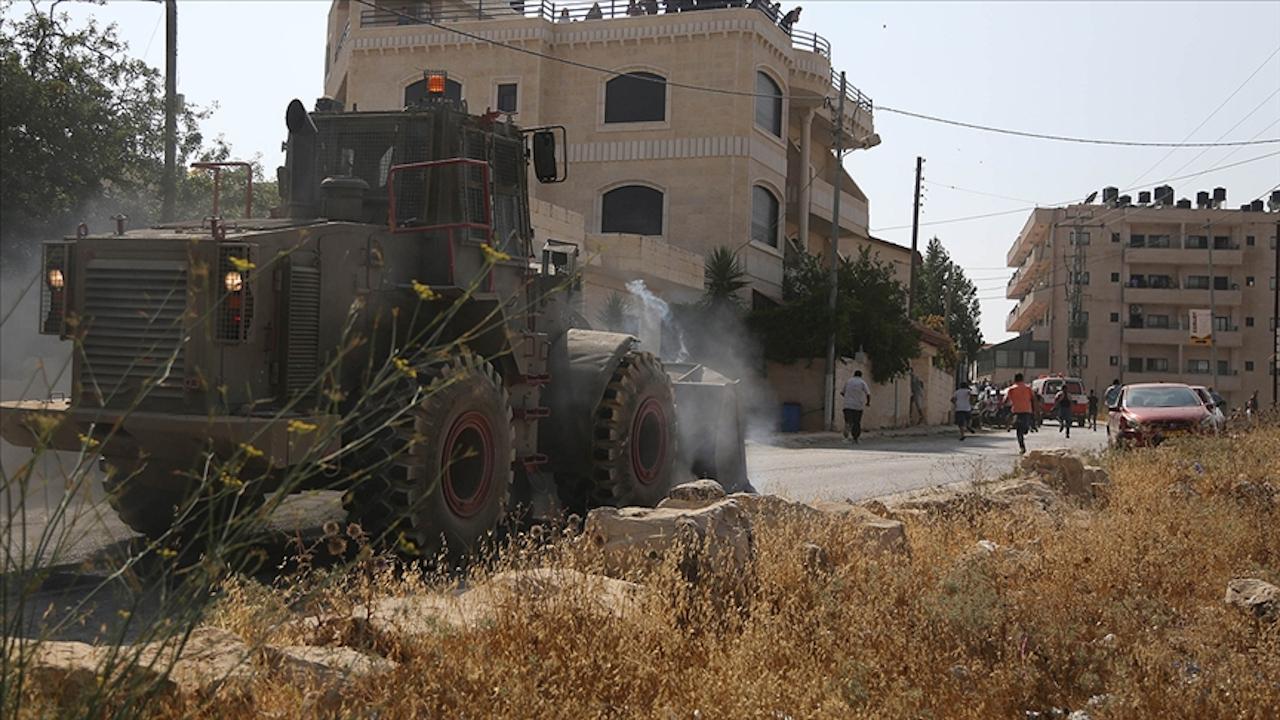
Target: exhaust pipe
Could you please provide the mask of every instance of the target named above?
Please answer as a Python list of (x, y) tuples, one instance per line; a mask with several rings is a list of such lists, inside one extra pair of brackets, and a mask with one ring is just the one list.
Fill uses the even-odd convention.
[(294, 99), (289, 104), (286, 111), (286, 123), (289, 134), (286, 168), (288, 195), (288, 217), (293, 218), (315, 218), (319, 213), (317, 193), (316, 172), (317, 129), (301, 101)]

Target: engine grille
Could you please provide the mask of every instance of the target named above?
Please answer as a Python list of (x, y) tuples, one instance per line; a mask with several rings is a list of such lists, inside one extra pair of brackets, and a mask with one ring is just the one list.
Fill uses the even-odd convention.
[(143, 388), (147, 400), (182, 400), (184, 384), (184, 317), (186, 309), (187, 271), (181, 262), (130, 261), (126, 262), (95, 261), (86, 268), (84, 308), (87, 326), (83, 347), (82, 391), (86, 402), (107, 406), (126, 406), (135, 402)]
[(284, 377), (286, 390), (290, 397), (299, 397), (306, 394), (319, 374), (318, 356), (319, 334), (320, 273), (318, 268), (295, 265), (289, 268), (287, 319), (287, 351)]

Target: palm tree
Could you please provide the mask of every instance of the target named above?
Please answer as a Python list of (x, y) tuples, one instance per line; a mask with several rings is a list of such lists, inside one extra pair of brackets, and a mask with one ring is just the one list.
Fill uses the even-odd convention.
[(630, 309), (630, 301), (614, 291), (610, 296), (605, 306), (601, 308), (597, 316), (597, 321), (605, 330), (615, 332), (623, 332)]
[(737, 293), (750, 284), (745, 270), (737, 257), (728, 247), (721, 246), (714, 249), (706, 258), (704, 268), (704, 291), (702, 303), (705, 307), (712, 308), (727, 306), (740, 307), (742, 302)]

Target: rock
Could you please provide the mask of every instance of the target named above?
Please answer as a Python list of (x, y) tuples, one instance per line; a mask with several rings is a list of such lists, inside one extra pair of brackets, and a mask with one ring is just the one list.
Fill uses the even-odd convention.
[(972, 492), (961, 492), (947, 491), (927, 494), (909, 498), (896, 503), (891, 507), (896, 517), (901, 517), (908, 512), (920, 512), (927, 516), (950, 517), (961, 515), (970, 515), (1008, 507), (1011, 503), (1006, 499), (987, 494)]
[(716, 480), (702, 479), (691, 482), (683, 483), (672, 488), (667, 497), (658, 504), (658, 508), (695, 509), (705, 507), (727, 498), (726, 492)]
[[(1051, 486), (1064, 495), (1086, 501), (1092, 499), (1092, 489), (1086, 477), (1085, 466), (1081, 459), (1062, 449), (1033, 450), (1023, 457), (1020, 467), (1025, 471), (1036, 473), (1047, 480)], [(1096, 473), (1089, 477), (1097, 478)]]
[(1084, 710), (1077, 710), (1072, 712), (1067, 716), (1067, 720), (1092, 720), (1091, 714)]
[(290, 683), (304, 685), (337, 685), (354, 678), (360, 678), (389, 672), (397, 667), (397, 663), (384, 658), (365, 654), (349, 647), (319, 647), (303, 645), (279, 647), (266, 645), (259, 651), (264, 663)]
[[(24, 672), (28, 686), (41, 696), (49, 699), (61, 707), (73, 707), (100, 691), (100, 683), (105, 679), (127, 691), (148, 687), (154, 692), (165, 694), (173, 692), (175, 688), (174, 682), (162, 678), (161, 670), (127, 664), (130, 657), (127, 646), (111, 658), (113, 648), (99, 647), (80, 642), (47, 640), (29, 644), (24, 650), (29, 653)], [(115, 670), (105, 678), (103, 674), (109, 661)], [(11, 662), (17, 662), (17, 644), (11, 649)], [(119, 671), (129, 676), (122, 683), (117, 680)]]
[(1242, 506), (1254, 508), (1263, 512), (1270, 512), (1274, 510), (1277, 503), (1278, 490), (1267, 480), (1251, 480), (1241, 475), (1234, 481), (1229, 491), (1230, 497)]
[(237, 635), (220, 628), (201, 626), (196, 628), (184, 639), (179, 635), (137, 647), (137, 664), (159, 671), (169, 668), (168, 678), (182, 694), (211, 697), (225, 690), (237, 690), (248, 683), (253, 674), (251, 650)]
[(474, 587), (455, 592), (384, 598), (352, 610), (351, 620), (361, 629), (355, 635), (367, 637), (362, 644), (390, 654), (401, 643), (448, 633), (466, 631), (490, 625), (514, 603), (564, 602), (572, 604), (576, 609), (601, 616), (623, 617), (638, 607), (644, 589), (634, 583), (568, 569), (543, 568), (501, 573)]
[(846, 502), (818, 501), (813, 504), (813, 508), (826, 514), (838, 516), (842, 521), (855, 524), (863, 538), (864, 548), (874, 554), (890, 552), (901, 552), (907, 550), (907, 541), (905, 527), (901, 521), (880, 517), (864, 507)]
[(893, 516), (892, 511), (882, 502), (878, 500), (871, 500), (860, 504), (870, 512), (878, 516), (889, 519), (898, 519)]
[(1251, 613), (1256, 618), (1267, 621), (1275, 621), (1280, 614), (1280, 588), (1257, 578), (1238, 578), (1228, 582), (1225, 598), (1226, 603)]
[(774, 495), (767, 495), (740, 493), (728, 495), (728, 499), (736, 503), (748, 517), (753, 527), (775, 527), (795, 523), (816, 521), (823, 517), (821, 513), (808, 505)]
[(685, 579), (694, 582), (710, 573), (741, 577), (747, 573), (753, 559), (753, 544), (751, 521), (735, 499), (727, 499), (706, 507), (693, 509), (657, 508), (596, 508), (589, 513), (584, 529), (585, 541), (599, 553), (603, 561), (605, 574), (613, 577), (628, 576), (653, 569), (673, 553)]

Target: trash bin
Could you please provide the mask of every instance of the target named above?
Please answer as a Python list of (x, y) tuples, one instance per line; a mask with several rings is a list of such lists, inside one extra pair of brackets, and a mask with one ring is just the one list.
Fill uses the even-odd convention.
[(802, 421), (802, 408), (799, 403), (791, 402), (786, 402), (782, 404), (782, 410), (781, 431), (789, 433), (800, 432)]

